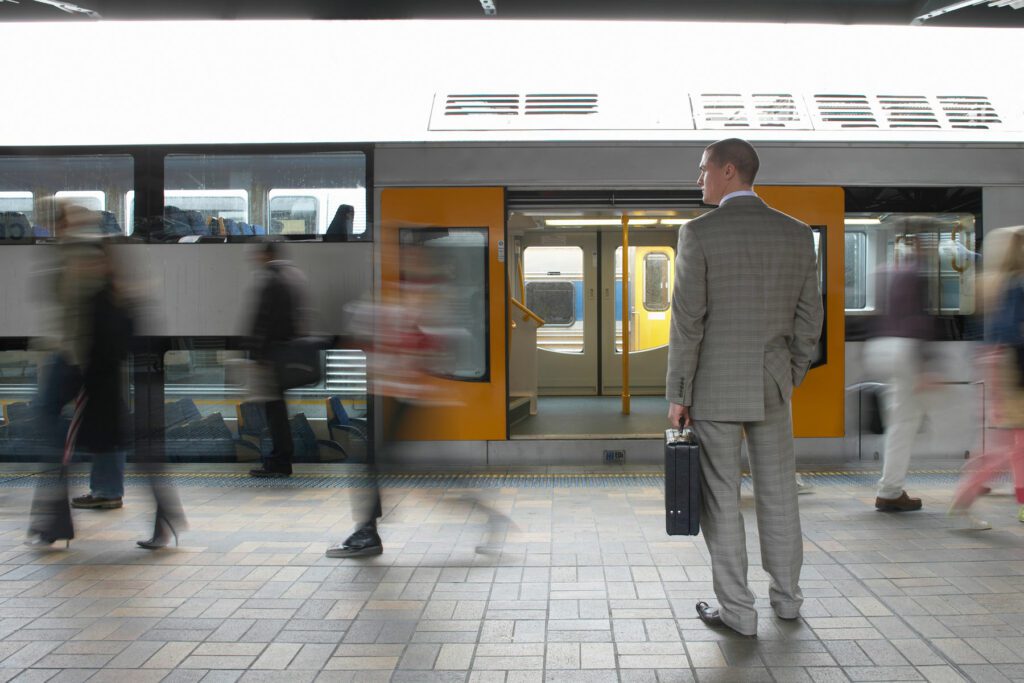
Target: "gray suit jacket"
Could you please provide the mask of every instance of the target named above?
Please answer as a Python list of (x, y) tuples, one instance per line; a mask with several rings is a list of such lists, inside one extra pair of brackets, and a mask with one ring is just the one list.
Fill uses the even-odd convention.
[(692, 419), (742, 422), (763, 420), (765, 407), (765, 372), (774, 379), (784, 400), (789, 401), (793, 387), (799, 385), (811, 364), (822, 327), (823, 313), (813, 236), (809, 226), (770, 208), (758, 197), (740, 196), (683, 226), (678, 236), (666, 393), (668, 401), (691, 407)]

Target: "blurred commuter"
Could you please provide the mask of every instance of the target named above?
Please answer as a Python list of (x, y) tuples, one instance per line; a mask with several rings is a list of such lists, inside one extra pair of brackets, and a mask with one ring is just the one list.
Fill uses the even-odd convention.
[(747, 580), (747, 559), (744, 523), (740, 507), (740, 466), (742, 441), (746, 440), (753, 479), (763, 567), (770, 576), (770, 603), (778, 618), (797, 619), (804, 599), (799, 585), (803, 543), (799, 513), (790, 402), (792, 390), (801, 383), (811, 365), (824, 319), (813, 235), (807, 225), (768, 207), (751, 189), (760, 163), (753, 147), (743, 140), (729, 139), (710, 144), (702, 157), (698, 182), (705, 202), (719, 207), (679, 229), (666, 392), (671, 426), (692, 425), (701, 445), (701, 528), (711, 556), (713, 587), (721, 607), (713, 609), (705, 602), (696, 603), (699, 618), (711, 627), (725, 626), (744, 635), (756, 635), (758, 616)]
[[(452, 285), (454, 262), (447, 257), (457, 258), (458, 247), (446, 253), (446, 248), (404, 244), (397, 282), (385, 280), (377, 302), (363, 301), (350, 308), (350, 336), (367, 351), (371, 390), (375, 396), (383, 398), (383, 442), (368, 455), (368, 474), (372, 485), (353, 493), (354, 532), (341, 543), (326, 550), (327, 557), (355, 557), (377, 555), (384, 551), (377, 526), (382, 510), (379, 474), (400, 464), (397, 441), (416, 437), (411, 428), (422, 418), (430, 419), (431, 408), (452, 404), (436, 377), (453, 375), (455, 339), (467, 329), (465, 323), (459, 320), (459, 307)], [(488, 515), (487, 539), (476, 551), (482, 553), (496, 553), (499, 534), (507, 518), (472, 496), (465, 496), (454, 502), (484, 509)]]
[[(98, 232), (99, 214), (69, 201), (54, 200), (52, 204), (54, 219), (54, 233), (57, 242), (55, 267), (45, 275), (52, 314), (50, 335), (32, 342), (34, 346), (50, 352), (40, 371), (38, 393), (33, 402), (36, 414), (41, 459), (56, 465), (61, 464), (68, 430), (61, 416), (65, 406), (80, 396), (83, 382), (82, 367), (90, 352), (94, 295), (104, 287), (107, 271), (106, 260), (95, 236)], [(51, 486), (41, 478), (36, 489), (31, 509), (27, 544), (48, 545), (59, 540), (69, 541), (75, 536), (68, 501), (67, 480), (63, 470), (57, 485)]]
[[(927, 368), (930, 361), (930, 343), (935, 337), (935, 322), (928, 312), (928, 282), (926, 272), (929, 250), (923, 242), (922, 235), (910, 234), (897, 242), (894, 266), (879, 273), (879, 285), (883, 310), (878, 319), (874, 337), (865, 345), (865, 362), (867, 369), (886, 385), (882, 398), (885, 426), (883, 472), (877, 488), (875, 506), (877, 510), (894, 512), (921, 510), (922, 499), (910, 497), (904, 489), (914, 439), (919, 429), (936, 383)], [(920, 221), (909, 220), (905, 233), (920, 225)]]
[[(354, 532), (340, 544), (328, 548), (327, 557), (352, 557), (376, 555), (384, 551), (377, 529), (377, 522), (382, 515), (381, 494), (378, 480), (381, 468), (397, 463), (396, 444), (403, 426), (414, 411), (429, 404), (433, 389), (427, 377), (435, 364), (435, 356), (442, 351), (442, 340), (430, 331), (429, 316), (437, 314), (440, 304), (427, 270), (403, 268), (397, 283), (384, 283), (377, 304), (364, 300), (351, 308), (350, 334), (366, 348), (373, 395), (384, 398), (382, 422), (383, 438), (377, 453), (368, 452), (368, 473), (372, 481), (369, 488), (355, 493), (353, 497), (353, 515), (356, 523)], [(407, 251), (405, 263), (419, 258), (408, 254), (423, 248), (404, 247)]]
[(249, 328), (247, 344), (255, 364), (254, 373), (253, 399), (264, 402), (273, 448), (270, 456), (261, 467), (250, 471), (250, 476), (277, 478), (291, 476), (294, 450), (284, 393), (275, 363), (275, 353), (288, 343), (309, 333), (309, 308), (308, 281), (300, 270), (281, 256), (279, 243), (267, 242), (260, 246), (255, 258), (261, 269), (255, 308)]
[(123, 363), (127, 358), (133, 333), (133, 317), (129, 300), (118, 277), (110, 250), (103, 249), (97, 267), (102, 270), (100, 286), (89, 302), (89, 335), (83, 367), (83, 402), (75, 443), (78, 449), (91, 453), (90, 493), (73, 499), (71, 507), (89, 509), (109, 509), (122, 507), (128, 408), (124, 393)]
[(1012, 473), (1016, 499), (1019, 505), (1018, 520), (1024, 523), (1024, 228), (1008, 228), (986, 235), (985, 251), (992, 256), (985, 261), (993, 267), (982, 278), (982, 291), (986, 322), (986, 348), (979, 358), (986, 384), (990, 410), (987, 425), (994, 428), (991, 440), (999, 443), (969, 463), (952, 503), (950, 513), (964, 518), (968, 528), (983, 530), (991, 528), (991, 524), (970, 515), (969, 510), (979, 495), (989, 489), (986, 485), (1009, 466)]

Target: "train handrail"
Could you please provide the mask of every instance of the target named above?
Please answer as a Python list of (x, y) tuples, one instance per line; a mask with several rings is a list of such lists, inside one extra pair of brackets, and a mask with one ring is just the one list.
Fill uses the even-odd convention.
[(963, 229), (958, 221), (951, 234), (951, 241), (953, 242), (954, 250), (950, 257), (950, 265), (953, 270), (959, 274), (963, 274), (966, 270), (966, 265), (961, 265), (958, 260), (957, 237)]
[(512, 305), (523, 313), (528, 317), (533, 319), (537, 323), (538, 327), (542, 326), (546, 323), (542, 318), (528, 308), (522, 303), (513, 297), (510, 297), (510, 301)]

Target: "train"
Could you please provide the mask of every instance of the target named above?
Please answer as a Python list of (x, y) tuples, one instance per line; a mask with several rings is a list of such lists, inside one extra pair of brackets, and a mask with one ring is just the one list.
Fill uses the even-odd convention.
[[(814, 228), (827, 318), (819, 358), (793, 400), (799, 459), (831, 464), (879, 457), (880, 437), (865, 426), (863, 343), (878, 308), (873, 272), (900, 259), (908, 233), (926, 219), (934, 256), (929, 267), (929, 308), (939, 322), (946, 398), (930, 415), (915, 448), (928, 457), (961, 459), (985, 441), (984, 384), (970, 364), (982, 328), (975, 284), (985, 231), (1022, 222), (1024, 205), (1024, 100), (999, 64), (1016, 63), (1013, 33), (989, 29), (614, 22), (259, 21), (255, 22), (129, 22), (0, 25), (8, 90), (19, 95), (0, 127), (0, 304), (0, 460), (21, 458), (12, 433), (33, 394), (41, 355), (32, 342), (47, 333), (47, 305), (38, 276), (55, 252), (48, 198), (68, 197), (103, 213), (103, 232), (149, 302), (140, 334), (157, 356), (159, 391), (133, 394), (136, 413), (160, 427), (207, 424), (222, 445), (175, 450), (203, 461), (259, 457), (243, 385), (230, 377), (244, 331), (252, 242), (276, 238), (311, 280), (318, 331), (344, 334), (347, 307), (378, 292), (398, 275), (394, 264), (406, 243), (455, 250), (463, 341), (456, 373), (434, 379), (453, 400), (424, 411), (405, 444), (413, 460), (438, 466), (601, 464), (609, 451), (643, 463), (659, 461), (672, 266), (679, 227), (704, 212), (695, 174), (704, 146), (723, 137), (743, 136), (758, 148), (763, 166), (755, 190), (770, 204)], [(324, 382), (289, 394), (292, 416), (333, 447), (309, 448), (311, 462), (353, 461), (380, 436), (380, 407), (360, 349), (337, 348), (324, 352)], [(339, 239), (328, 239), (331, 223), (344, 205), (353, 217)], [(699, 58), (728, 44), (732, 58), (711, 68)], [(76, 69), (55, 88), (50, 75), (72, 62)], [(523, 362), (518, 335), (537, 327)]]

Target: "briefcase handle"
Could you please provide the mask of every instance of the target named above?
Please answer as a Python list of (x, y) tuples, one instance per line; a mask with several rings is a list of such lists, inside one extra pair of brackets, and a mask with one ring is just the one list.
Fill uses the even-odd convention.
[(680, 430), (670, 429), (665, 430), (666, 445), (679, 443), (696, 444), (697, 442), (696, 434), (692, 428), (686, 427)]

